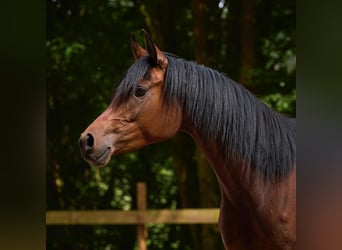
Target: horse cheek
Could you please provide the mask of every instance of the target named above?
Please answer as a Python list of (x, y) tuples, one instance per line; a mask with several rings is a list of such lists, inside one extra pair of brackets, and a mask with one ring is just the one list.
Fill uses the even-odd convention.
[[(178, 131), (181, 123), (179, 118), (178, 117), (173, 115), (171, 116), (166, 116), (157, 112), (149, 119), (145, 119), (144, 122), (143, 128), (143, 132), (148, 139), (149, 143), (154, 143), (167, 140), (173, 137)], [(153, 114), (153, 112), (150, 113)]]

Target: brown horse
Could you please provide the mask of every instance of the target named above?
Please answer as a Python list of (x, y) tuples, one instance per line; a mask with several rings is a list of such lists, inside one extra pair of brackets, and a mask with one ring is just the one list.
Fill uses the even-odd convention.
[(103, 166), (109, 162), (112, 156), (141, 148), (149, 144), (169, 139), (179, 131), (188, 132), (203, 151), (216, 175), (221, 191), (221, 203), (219, 221), (219, 227), (226, 249), (293, 249), (296, 241), (296, 174), (295, 121), (273, 111), (243, 87), (217, 71), (195, 63), (186, 61), (168, 53), (162, 52), (156, 47), (147, 33), (143, 31), (146, 44), (146, 50), (141, 47), (132, 34), (131, 41), (132, 51), (136, 61), (128, 70), (118, 86), (109, 107), (81, 134), (79, 142), (83, 158), (94, 165)]

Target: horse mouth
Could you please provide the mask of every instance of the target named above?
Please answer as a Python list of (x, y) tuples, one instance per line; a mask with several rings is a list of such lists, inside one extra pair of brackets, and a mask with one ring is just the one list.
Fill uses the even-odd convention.
[(107, 147), (107, 148), (98, 154), (91, 154), (87, 156), (86, 155), (86, 160), (93, 165), (97, 166), (98, 167), (103, 167), (108, 164), (111, 158), (112, 152), (112, 147)]

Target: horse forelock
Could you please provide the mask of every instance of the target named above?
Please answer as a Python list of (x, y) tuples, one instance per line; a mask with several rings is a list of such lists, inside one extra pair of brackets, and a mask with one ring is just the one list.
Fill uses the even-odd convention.
[(127, 101), (130, 96), (131, 96), (133, 91), (135, 87), (145, 74), (151, 66), (151, 59), (147, 56), (145, 56), (135, 61), (135, 63), (131, 65), (127, 71), (116, 86), (113, 92), (113, 94), (111, 106), (116, 107), (114, 106), (119, 106)]

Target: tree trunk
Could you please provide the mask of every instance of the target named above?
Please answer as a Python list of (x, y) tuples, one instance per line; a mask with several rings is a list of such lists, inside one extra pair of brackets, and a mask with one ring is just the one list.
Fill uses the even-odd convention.
[(193, 19), (193, 30), (195, 58), (197, 63), (204, 64), (210, 67), (217, 67), (220, 56), (221, 40), (222, 34), (221, 25), (220, 10), (218, 7), (217, 2), (208, 0), (192, 0), (191, 4)]
[[(200, 195), (198, 194), (198, 190), (199, 182), (196, 163), (194, 159), (195, 149), (195, 144), (192, 138), (185, 134), (179, 133), (171, 140), (172, 146), (172, 154), (174, 159), (174, 163), (175, 171), (178, 181), (179, 187), (180, 203), (182, 208), (194, 208), (199, 206)], [(201, 250), (201, 234), (200, 236), (201, 229), (199, 225), (189, 225), (189, 228), (192, 239), (194, 250)]]
[(250, 78), (250, 74), (255, 62), (255, 47), (256, 41), (255, 36), (256, 22), (255, 24), (256, 14), (256, 0), (235, 0), (229, 2), (229, 15), (227, 19), (228, 24), (227, 55), (227, 61), (229, 76), (236, 81), (242, 84), (251, 91), (253, 87)]
[(251, 88), (250, 74), (252, 69), (254, 65), (255, 53), (255, 18), (256, 4), (256, 0), (242, 0), (242, 11), (240, 19), (241, 35), (241, 65), (240, 76), (239, 81), (247, 87)]

